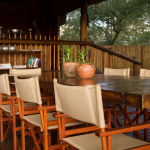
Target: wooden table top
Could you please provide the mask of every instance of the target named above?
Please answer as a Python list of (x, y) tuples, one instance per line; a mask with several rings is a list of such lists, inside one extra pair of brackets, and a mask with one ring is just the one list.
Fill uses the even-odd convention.
[(99, 84), (101, 85), (102, 93), (102, 97), (104, 102), (107, 102), (107, 104), (121, 104), (138, 108), (150, 108), (150, 78), (146, 77), (132, 76), (128, 77), (122, 76), (113, 76), (101, 74), (95, 74), (93, 78), (89, 79), (80, 79), (79, 77), (75, 78), (68, 78), (61, 72), (43, 72), (41, 76), (39, 76), (40, 84), (41, 88), (50, 89), (48, 90), (53, 90), (53, 78), (57, 78), (58, 82), (58, 83), (63, 84), (75, 86), (90, 85), (95, 84)]

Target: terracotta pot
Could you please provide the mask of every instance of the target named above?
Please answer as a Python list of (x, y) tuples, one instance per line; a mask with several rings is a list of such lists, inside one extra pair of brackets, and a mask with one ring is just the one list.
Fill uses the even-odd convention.
[(78, 85), (80, 86), (91, 85), (95, 85), (96, 84), (94, 80), (92, 79), (81, 79), (79, 80), (78, 81)]
[(92, 78), (94, 76), (95, 72), (95, 66), (93, 64), (89, 63), (84, 63), (80, 64), (77, 68), (77, 73), (80, 78)]
[(79, 64), (80, 63), (72, 62), (64, 62), (63, 65), (63, 71), (67, 77), (76, 77), (77, 76), (77, 72), (76, 71), (77, 67)]

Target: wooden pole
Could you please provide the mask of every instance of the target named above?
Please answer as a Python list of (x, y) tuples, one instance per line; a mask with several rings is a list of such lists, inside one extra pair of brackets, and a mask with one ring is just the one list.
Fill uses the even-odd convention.
[(81, 41), (85, 41), (85, 40), (87, 37), (87, 10), (88, 0), (81, 0), (81, 24), (80, 39)]
[[(137, 64), (133, 63), (133, 76), (137, 76)], [(133, 57), (133, 59), (136, 59), (136, 57)]]

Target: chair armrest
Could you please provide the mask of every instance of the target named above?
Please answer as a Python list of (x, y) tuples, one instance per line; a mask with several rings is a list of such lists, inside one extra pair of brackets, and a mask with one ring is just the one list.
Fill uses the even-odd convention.
[(49, 98), (55, 98), (55, 96), (47, 96), (45, 97), (41, 97), (41, 99), (49, 99), (47, 98), (51, 99)]
[(56, 106), (55, 105), (49, 106), (45, 105), (47, 106), (39, 107), (36, 108), (39, 110), (46, 110), (55, 111), (56, 110)]
[(107, 111), (115, 110), (115, 107), (107, 107), (109, 108), (105, 108), (102, 110)]
[(45, 93), (41, 94), (42, 97), (46, 96), (44, 97), (51, 96), (55, 96), (51, 93), (52, 94), (46, 94)]
[(17, 99), (19, 97), (15, 96), (11, 96), (9, 97), (8, 95), (7, 99)]
[(63, 117), (67, 117), (69, 115), (63, 114), (53, 114), (53, 117), (58, 118)]
[(120, 134), (128, 132), (135, 131), (148, 128), (150, 127), (150, 122), (145, 122), (147, 123), (141, 123), (137, 125), (130, 125), (123, 127), (114, 128), (106, 131), (107, 132), (102, 132), (98, 131), (94, 134), (96, 134), (96, 136), (103, 137), (110, 136), (118, 134)]

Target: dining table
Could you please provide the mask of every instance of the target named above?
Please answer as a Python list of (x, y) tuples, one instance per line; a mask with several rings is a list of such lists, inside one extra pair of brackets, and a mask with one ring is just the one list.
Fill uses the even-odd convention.
[(53, 87), (53, 79), (56, 78), (58, 82), (58, 83), (66, 85), (75, 86), (80, 86), (89, 85), (100, 84), (101, 86), (103, 102), (104, 103), (108, 104), (106, 105), (113, 104), (119, 104), (143, 109), (146, 108), (150, 108), (150, 77), (130, 76), (119, 76), (99, 74), (94, 74), (93, 78), (87, 79), (82, 79), (78, 77), (74, 78), (67, 78), (63, 72), (43, 72), (39, 77), (40, 87), (46, 89), (51, 90), (55, 89)]
[[(128, 124), (134, 124), (134, 122), (139, 123), (137, 120), (138, 120), (141, 115), (144, 115), (144, 119), (143, 122), (147, 122), (148, 114), (148, 110), (150, 107), (150, 78), (148, 77), (132, 76), (119, 76), (99, 74), (95, 74), (92, 78), (88, 79), (82, 79), (78, 77), (78, 76), (74, 78), (67, 78), (63, 72), (56, 71), (52, 71), (54, 72), (42, 72), (42, 74), (38, 76), (39, 78), (40, 88), (45, 90), (46, 91), (54, 92), (53, 81), (53, 79), (56, 78), (58, 82), (58, 83), (71, 86), (80, 86), (91, 85), (100, 84), (102, 93), (103, 105), (106, 106), (112, 105), (117, 107), (122, 113), (124, 117), (128, 120)], [(130, 119), (129, 114), (127, 111), (125, 111), (123, 106), (128, 106), (136, 108), (136, 113), (132, 113), (137, 115), (132, 119)], [(144, 139), (138, 130), (136, 132), (140, 139), (148, 140), (147, 139), (147, 129), (145, 129), (144, 132)], [(19, 77), (25, 78), (32, 77), (32, 75), (27, 75), (29, 76), (21, 76)]]

